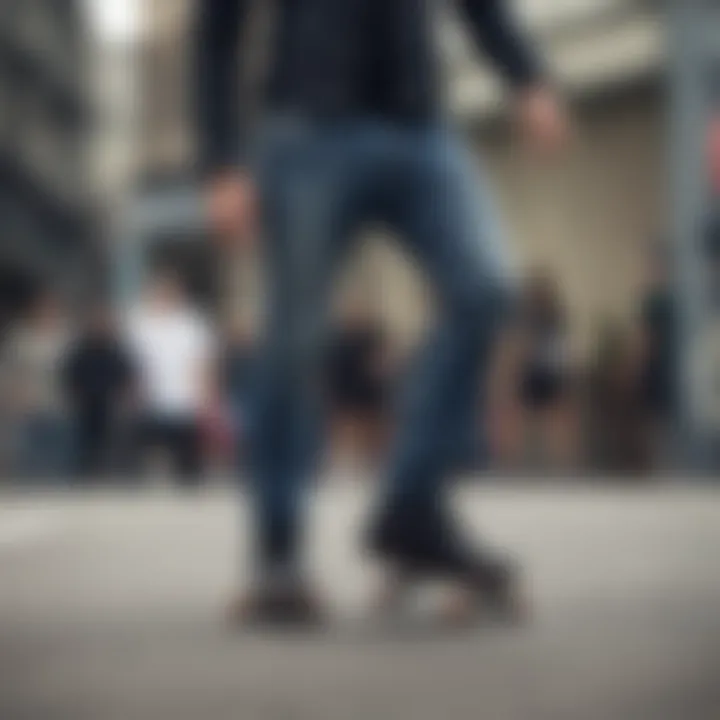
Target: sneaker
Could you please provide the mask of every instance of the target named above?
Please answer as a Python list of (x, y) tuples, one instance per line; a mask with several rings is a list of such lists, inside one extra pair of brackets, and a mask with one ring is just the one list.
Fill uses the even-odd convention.
[[(459, 595), (454, 595), (448, 607), (448, 618), (463, 622), (484, 608), (499, 618), (514, 622), (526, 619), (528, 612), (527, 602), (521, 590), (520, 573), (510, 562), (474, 549), (469, 541), (461, 536), (459, 529), (448, 514), (436, 507), (431, 512), (417, 513), (398, 511), (386, 514), (373, 527), (368, 539), (369, 550), (390, 569), (396, 578), (402, 578), (406, 583), (421, 579), (448, 579), (458, 584)], [(392, 600), (402, 593), (396, 580), (393, 586)]]
[(239, 595), (231, 600), (227, 612), (227, 619), (231, 625), (239, 626), (313, 627), (322, 624), (325, 618), (324, 610), (315, 596), (302, 583), (289, 586), (272, 588), (267, 587)]

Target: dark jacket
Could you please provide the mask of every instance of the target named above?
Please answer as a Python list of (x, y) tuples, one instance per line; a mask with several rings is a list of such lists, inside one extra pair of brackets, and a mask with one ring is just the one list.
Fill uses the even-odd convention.
[(70, 348), (62, 369), (65, 390), (72, 405), (76, 410), (84, 412), (110, 412), (114, 406), (131, 387), (135, 375), (133, 366), (129, 355), (119, 342), (111, 338), (88, 336), (79, 339), (74, 346)]
[[(434, 116), (441, 107), (440, 81), (436, 48), (436, 0), (259, 0), (275, 5), (272, 59), (266, 98), (272, 109), (325, 118), (353, 115), (378, 115), (405, 120), (419, 120)], [(207, 172), (235, 164), (242, 156), (244, 137), (247, 131), (247, 103), (240, 100), (241, 63), (247, 60), (238, 50), (254, 0), (197, 0), (195, 71), (195, 101), (197, 109), (201, 166)], [(539, 76), (539, 66), (510, 14), (505, 0), (457, 0), (479, 45), (513, 86), (527, 85)]]

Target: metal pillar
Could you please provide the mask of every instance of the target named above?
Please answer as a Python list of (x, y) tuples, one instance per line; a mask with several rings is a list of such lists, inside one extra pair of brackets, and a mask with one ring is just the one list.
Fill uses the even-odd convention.
[(681, 356), (680, 411), (681, 434), (686, 463), (689, 469), (706, 472), (712, 470), (713, 445), (718, 436), (707, 411), (708, 398), (718, 397), (718, 390), (712, 387), (712, 373), (707, 373), (707, 337), (713, 330), (715, 317), (706, 286), (703, 247), (704, 234), (717, 200), (712, 194), (706, 157), (708, 128), (718, 99), (715, 83), (720, 62), (720, 13), (716, 0), (668, 0), (668, 14), (671, 45), (671, 141), (670, 164), (673, 211), (673, 236), (676, 247), (677, 294), (681, 334), (680, 345)]

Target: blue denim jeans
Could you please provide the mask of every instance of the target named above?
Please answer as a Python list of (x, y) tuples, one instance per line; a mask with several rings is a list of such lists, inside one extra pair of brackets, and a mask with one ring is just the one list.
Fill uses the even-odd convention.
[(395, 447), (390, 455), (383, 501), (386, 508), (434, 498), (457, 461), (459, 446), (467, 437), (478, 386), (512, 282), (511, 268), (495, 219), (493, 203), (469, 151), (446, 125), (403, 126), (370, 119), (323, 123), (282, 116), (270, 122), (259, 146), (258, 172), (264, 215), (268, 299), (265, 340), (255, 388), (251, 433), (251, 459), (256, 491), (261, 568), (296, 566), (302, 531), (303, 505), (321, 445), (322, 427), (322, 357), (330, 294), (339, 266), (364, 224), (378, 222), (390, 227), (433, 286), (438, 306), (438, 324), (407, 380)]

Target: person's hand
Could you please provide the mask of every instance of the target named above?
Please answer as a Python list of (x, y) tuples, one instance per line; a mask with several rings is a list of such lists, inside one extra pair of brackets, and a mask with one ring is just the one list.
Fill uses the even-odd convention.
[(257, 200), (254, 182), (249, 176), (238, 172), (225, 172), (211, 179), (207, 187), (206, 201), (208, 214), (212, 230), (224, 242), (236, 241), (245, 242), (250, 240), (255, 232), (257, 220)]
[(532, 147), (543, 152), (555, 152), (562, 148), (570, 138), (570, 122), (564, 106), (555, 92), (548, 86), (535, 86), (521, 92), (515, 100), (517, 117), (521, 130), (530, 143)]

